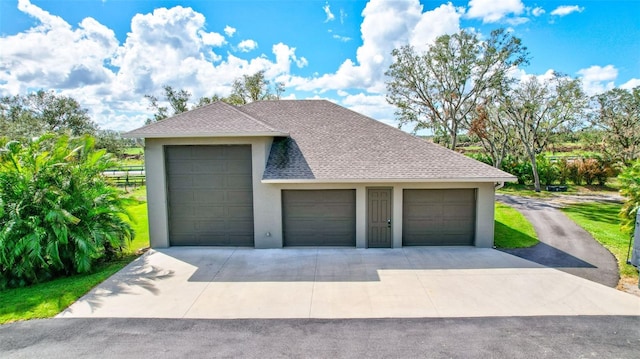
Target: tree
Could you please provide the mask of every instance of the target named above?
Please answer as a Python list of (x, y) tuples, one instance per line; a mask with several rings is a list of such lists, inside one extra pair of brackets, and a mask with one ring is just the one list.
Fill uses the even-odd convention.
[[(271, 89), (270, 82), (264, 78), (264, 71), (260, 71), (252, 75), (245, 75), (241, 78), (237, 78), (232, 85), (233, 89), (231, 95), (225, 98), (215, 94), (210, 97), (201, 97), (196, 104), (190, 108), (193, 109), (200, 107), (219, 101), (223, 101), (233, 105), (243, 105), (254, 101), (271, 100), (278, 100), (284, 91), (284, 84), (279, 82)], [(168, 85), (163, 86), (165, 102), (169, 104), (170, 108), (166, 106), (161, 106), (159, 99), (153, 95), (144, 95), (150, 102), (149, 109), (154, 111), (153, 118), (147, 119), (146, 124), (159, 121), (189, 110), (189, 101), (191, 97), (191, 93), (183, 89), (179, 90), (174, 89)]]
[(171, 107), (171, 112), (169, 112), (169, 108), (165, 106), (161, 106), (157, 97), (153, 95), (144, 95), (150, 102), (149, 108), (155, 111), (152, 119), (147, 119), (147, 124), (159, 121), (186, 111), (188, 110), (188, 102), (192, 94), (183, 89), (175, 90), (169, 85), (163, 86), (165, 100)]
[(70, 97), (58, 95), (52, 92), (40, 91), (26, 95), (7, 96), (0, 99), (0, 128), (2, 135), (12, 138), (27, 138), (40, 136), (48, 132), (67, 133), (76, 136), (87, 134), (94, 134), (97, 128), (88, 115), (88, 110), (82, 108), (76, 100)]
[(548, 80), (539, 81), (534, 75), (521, 82), (510, 91), (503, 95), (502, 104), (505, 115), (515, 128), (515, 134), (520, 141), (530, 161), (534, 178), (535, 191), (540, 192), (540, 179), (537, 167), (536, 156), (546, 149), (554, 135), (571, 130), (583, 118), (587, 105), (587, 98), (582, 90), (580, 80), (568, 78), (556, 73)]
[(224, 98), (221, 97), (217, 95), (212, 95), (214, 96), (208, 97), (204, 96), (199, 99), (197, 104), (194, 105), (193, 108), (196, 108), (211, 104), (218, 101), (224, 101)]
[(507, 85), (511, 80), (507, 72), (514, 67), (527, 63), (527, 50), (518, 38), (512, 36), (504, 29), (493, 30), (487, 40), (481, 41), (475, 33), (464, 30), (452, 35), (442, 35), (423, 53), (419, 53), (412, 47), (408, 45), (393, 50), (394, 62), (384, 74), (390, 78), (386, 84), (388, 92), (387, 101), (396, 107), (401, 125), (414, 124), (414, 131), (425, 129), (447, 133), (448, 137), (447, 147), (452, 149), (456, 147), (458, 133), (470, 124), (473, 111), (486, 100), (487, 92), (499, 90)]
[(125, 149), (129, 147), (134, 147), (137, 145), (134, 139), (127, 138), (123, 138), (119, 131), (111, 130), (98, 130), (96, 133), (95, 149), (105, 149), (107, 152), (120, 157), (124, 154)]
[(283, 83), (277, 82), (272, 90), (270, 87), (270, 82), (264, 78), (264, 71), (259, 71), (252, 75), (245, 75), (241, 78), (234, 80), (232, 93), (225, 101), (231, 104), (238, 105), (242, 105), (256, 101), (269, 100), (278, 100), (283, 92), (285, 91)]
[(125, 200), (120, 191), (110, 185), (101, 173), (113, 164), (104, 150), (95, 151), (93, 137), (71, 138), (67, 135), (48, 134), (34, 140), (10, 141), (0, 139), (1, 148), (0, 153), (0, 289), (40, 282), (59, 276), (88, 272), (96, 261), (115, 257), (133, 236), (133, 231), (126, 219)]
[(490, 157), (495, 168), (502, 168), (502, 163), (506, 156), (515, 151), (518, 145), (514, 142), (515, 136), (515, 130), (511, 123), (505, 118), (505, 114), (500, 104), (495, 102), (488, 101), (487, 103), (477, 106), (469, 127), (469, 134), (477, 137), (485, 151)]
[(628, 163), (638, 158), (640, 154), (640, 86), (631, 90), (627, 90), (616, 88), (594, 97), (597, 109), (592, 118), (592, 125), (603, 130), (605, 135), (604, 138), (605, 143), (604, 150), (607, 154), (624, 162)]

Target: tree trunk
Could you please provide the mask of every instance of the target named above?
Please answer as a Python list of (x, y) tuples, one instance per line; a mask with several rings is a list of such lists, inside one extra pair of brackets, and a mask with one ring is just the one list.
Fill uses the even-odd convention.
[(454, 124), (451, 129), (450, 133), (451, 139), (451, 150), (455, 150), (457, 143), (457, 125)]
[(530, 153), (529, 155), (531, 162), (532, 170), (534, 178), (534, 188), (535, 192), (539, 192), (541, 191), (540, 180), (538, 172), (536, 158), (535, 153), (533, 154)]

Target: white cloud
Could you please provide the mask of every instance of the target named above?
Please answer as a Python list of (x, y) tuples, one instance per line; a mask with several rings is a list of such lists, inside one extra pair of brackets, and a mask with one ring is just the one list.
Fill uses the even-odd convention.
[(225, 34), (230, 37), (233, 37), (236, 31), (236, 29), (228, 25), (226, 27), (225, 25), (224, 32)]
[(18, 9), (23, 12), (37, 19), (41, 22), (41, 27), (50, 29), (57, 28), (71, 29), (71, 26), (65, 21), (61, 17), (52, 15), (48, 12), (34, 5), (28, 0), (18, 0)]
[(482, 19), (483, 23), (494, 23), (499, 21), (512, 14), (518, 15), (522, 13), (524, 9), (524, 6), (521, 0), (469, 0), (469, 9), (466, 15), (470, 18), (478, 18)]
[(222, 45), (226, 42), (224, 37), (220, 34), (212, 32), (198, 31), (200, 32), (198, 32), (204, 44), (216, 47), (218, 47)]
[(397, 127), (397, 122), (394, 113), (396, 109), (395, 106), (388, 104), (384, 95), (368, 95), (364, 93), (360, 93), (353, 95), (341, 91), (337, 94), (343, 97), (340, 101), (342, 105), (350, 109), (392, 126)]
[(109, 62), (119, 45), (114, 32), (92, 18), (86, 18), (79, 23), (76, 29), (62, 19), (47, 12), (25, 0), (18, 3), (18, 9), (39, 20), (37, 25), (27, 31), (11, 36), (0, 37), (0, 46), (2, 53), (0, 64), (0, 91), (7, 94), (24, 93), (29, 89), (38, 88), (55, 88), (60, 89), (109, 83), (114, 80), (114, 73), (103, 65)]
[(463, 9), (453, 7), (450, 3), (444, 4), (433, 10), (423, 13), (418, 22), (411, 31), (410, 38), (410, 44), (418, 50), (423, 51), (427, 49), (428, 45), (434, 42), (437, 37), (441, 35), (454, 33), (460, 30), (459, 24), (460, 18), (463, 14)]
[(308, 62), (306, 58), (302, 57), (298, 58), (295, 53), (296, 48), (292, 48), (287, 45), (282, 43), (280, 43), (273, 45), (272, 52), (275, 56), (276, 60), (275, 64), (273, 64), (265, 71), (265, 76), (274, 78), (283, 74), (289, 74), (291, 65), (293, 63), (299, 68), (307, 66)]
[(576, 5), (572, 5), (574, 6), (560, 6), (553, 10), (550, 14), (556, 16), (565, 16), (575, 12), (581, 12), (585, 9), (584, 8)]
[(638, 78), (633, 78), (628, 81), (620, 86), (620, 88), (629, 90), (634, 88), (640, 86), (640, 79)]
[(618, 75), (618, 70), (612, 65), (608, 65), (603, 67), (594, 65), (588, 68), (579, 70), (577, 73), (581, 76), (584, 91), (590, 96), (604, 92), (614, 88), (615, 86), (614, 82)]
[(533, 9), (532, 10), (531, 12), (533, 16), (538, 17), (544, 14), (545, 12), (545, 10), (541, 7), (537, 7)]
[(340, 11), (340, 23), (343, 24), (344, 24), (344, 21), (347, 17), (348, 16), (346, 12), (341, 8)]
[[(227, 45), (224, 35), (206, 31), (204, 16), (190, 8), (179, 7), (155, 9), (152, 13), (135, 15), (131, 20), (131, 29), (123, 43), (119, 43), (113, 31), (92, 18), (86, 18), (74, 27), (61, 18), (45, 11), (25, 0), (20, 0), (18, 8), (36, 19), (34, 26), (26, 31), (10, 36), (0, 36), (0, 95), (10, 95), (27, 92), (34, 89), (53, 89), (62, 95), (71, 96), (80, 102), (83, 107), (88, 108), (93, 119), (103, 128), (127, 130), (140, 126), (149, 115), (146, 93), (161, 96), (163, 84), (190, 91), (195, 102), (200, 96), (229, 95), (233, 79), (265, 69), (268, 80), (288, 79), (291, 66), (303, 67), (308, 65), (306, 58), (296, 55), (295, 49), (283, 44), (275, 44), (269, 56), (263, 54), (251, 59), (241, 59), (228, 53), (216, 54), (214, 49)], [(228, 26), (223, 31), (229, 37), (235, 33), (235, 29)], [(255, 45), (247, 42), (247, 48)]]
[(211, 62), (222, 59), (212, 51), (210, 42), (215, 42), (214, 36), (209, 35), (203, 31), (205, 20), (203, 15), (194, 11), (190, 8), (184, 8), (179, 6), (170, 9), (160, 8), (148, 14), (138, 14), (133, 17), (131, 23), (131, 31), (112, 62), (120, 68), (118, 74), (118, 86), (122, 91), (139, 95), (147, 94), (166, 84), (181, 88), (197, 88), (203, 75), (211, 75), (213, 67)]
[(258, 44), (254, 40), (248, 39), (249, 40), (244, 40), (239, 43), (238, 46), (239, 51), (244, 52), (248, 52), (256, 48), (257, 48)]
[(326, 15), (325, 23), (328, 22), (335, 20), (335, 15), (331, 12), (329, 2), (328, 4), (328, 0), (323, 7), (323, 9)]
[(350, 37), (337, 35), (338, 34), (336, 34), (332, 35), (333, 38), (338, 40), (342, 42), (347, 42), (353, 40)]
[(391, 54), (393, 49), (408, 43), (418, 46), (425, 46), (439, 35), (458, 31), (460, 17), (463, 11), (449, 3), (445, 4), (431, 11), (423, 12), (423, 8), (418, 0), (389, 2), (382, 0), (371, 0), (366, 6), (362, 13), (363, 19), (360, 29), (363, 44), (357, 49), (355, 61), (351, 59), (345, 60), (340, 66), (335, 73), (327, 74), (309, 79), (297, 77), (291, 78), (290, 85), (300, 90), (307, 91), (317, 90), (322, 91), (352, 88), (362, 89), (372, 93), (381, 93), (385, 92), (384, 73), (393, 60)]

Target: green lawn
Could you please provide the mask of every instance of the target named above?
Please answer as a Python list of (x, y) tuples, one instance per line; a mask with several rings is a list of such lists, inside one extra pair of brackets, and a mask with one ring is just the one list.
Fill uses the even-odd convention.
[(147, 215), (146, 192), (146, 186), (141, 186), (129, 193), (129, 197), (139, 202), (133, 204), (128, 207), (128, 211), (131, 217), (131, 224), (136, 234), (134, 240), (129, 245), (129, 252), (134, 253), (138, 250), (149, 246), (149, 235)]
[(128, 208), (136, 235), (135, 239), (130, 243), (126, 256), (115, 262), (98, 265), (91, 273), (56, 279), (45, 283), (38, 284), (23, 288), (8, 289), (0, 292), (0, 324), (21, 320), (53, 317), (90, 290), (92, 288), (112, 275), (137, 257), (133, 254), (138, 250), (149, 246), (149, 238), (147, 220), (146, 193), (144, 187), (139, 187), (127, 195), (135, 200)]
[[(545, 190), (545, 186), (541, 186), (541, 192), (535, 192), (533, 185), (524, 185), (513, 183), (507, 183), (504, 187), (498, 190), (497, 193), (508, 194), (526, 197), (535, 198), (545, 198), (553, 196), (554, 194)], [(569, 186), (567, 193), (575, 192), (574, 186)]]
[(508, 194), (532, 198), (547, 198), (562, 195), (596, 195), (600, 194), (604, 195), (611, 194), (617, 194), (619, 189), (619, 183), (617, 178), (610, 178), (607, 182), (607, 186), (589, 185), (579, 185), (569, 184), (567, 185), (568, 189), (566, 192), (550, 192), (545, 190), (546, 186), (541, 184), (541, 192), (534, 192), (534, 185), (524, 185), (512, 183), (508, 183), (502, 188), (497, 191), (497, 193)]
[(494, 243), (497, 248), (521, 248), (533, 246), (539, 242), (532, 224), (519, 212), (510, 206), (500, 203), (496, 203), (495, 212), (495, 228)]
[(47, 318), (55, 316), (91, 289), (128, 264), (136, 256), (130, 255), (116, 262), (101, 265), (91, 273), (62, 278), (39, 284), (33, 285), (28, 287), (11, 289), (0, 291), (0, 324), (21, 320), (40, 318)]
[(123, 152), (127, 155), (140, 155), (144, 154), (144, 148), (142, 147), (128, 147), (130, 148), (126, 148)]
[(621, 277), (627, 277), (634, 278), (638, 276), (636, 269), (632, 266), (626, 263), (628, 249), (630, 236), (620, 231), (620, 220), (618, 214), (622, 204), (608, 203), (580, 203), (568, 205), (562, 210), (565, 214), (588, 232), (614, 255), (618, 262)]

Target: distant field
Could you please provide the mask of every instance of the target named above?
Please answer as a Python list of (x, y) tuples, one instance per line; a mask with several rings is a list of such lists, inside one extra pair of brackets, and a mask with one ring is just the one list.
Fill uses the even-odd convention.
[(144, 153), (144, 148), (140, 147), (131, 147), (124, 150), (124, 154), (129, 155), (143, 155)]

